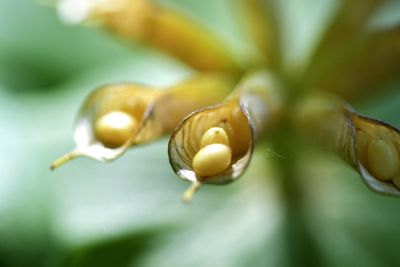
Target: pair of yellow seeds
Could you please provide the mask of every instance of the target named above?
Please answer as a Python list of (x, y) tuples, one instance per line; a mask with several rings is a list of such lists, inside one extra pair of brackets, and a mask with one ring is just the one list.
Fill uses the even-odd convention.
[[(200, 145), (201, 148), (194, 157), (192, 163), (194, 171), (199, 175), (204, 177), (218, 174), (228, 168), (231, 162), (232, 155), (232, 151), (229, 144), (229, 139), (224, 129), (220, 127), (212, 127), (203, 134)], [(97, 139), (107, 147), (113, 148), (122, 146), (132, 135), (138, 126), (138, 121), (128, 113), (120, 111), (112, 111), (102, 116), (96, 120), (94, 127), (94, 131)]]
[(361, 162), (373, 176), (380, 180), (385, 181), (392, 181), (400, 189), (400, 157), (398, 149), (395, 144), (391, 140), (383, 138), (379, 138), (371, 139), (366, 133), (362, 131), (358, 131), (357, 136), (358, 155)]
[(219, 127), (212, 127), (206, 131), (203, 135), (201, 139), (200, 146), (200, 150), (196, 154), (193, 159), (192, 164), (193, 169), (197, 175), (205, 177), (215, 175), (221, 173), (230, 166), (232, 158), (232, 152), (227, 134), (223, 128)]

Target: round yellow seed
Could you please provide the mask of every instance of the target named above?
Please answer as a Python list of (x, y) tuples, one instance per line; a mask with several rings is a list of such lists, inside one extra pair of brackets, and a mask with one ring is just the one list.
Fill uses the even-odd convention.
[(223, 144), (229, 146), (229, 139), (224, 129), (220, 127), (212, 127), (206, 131), (202, 137), (201, 142), (201, 148), (203, 148), (211, 144)]
[(206, 146), (200, 150), (198, 152), (193, 159), (192, 165), (195, 173), (201, 176), (210, 176), (218, 174), (228, 168), (231, 162), (232, 153), (230, 148), (226, 145), (222, 144), (212, 144)]
[(107, 147), (113, 148), (121, 146), (131, 137), (138, 124), (137, 120), (129, 114), (125, 112), (118, 111), (114, 111), (106, 114), (100, 117), (95, 123), (95, 127), (94, 127), (96, 138)]
[(393, 143), (389, 141), (382, 139), (376, 139), (371, 141), (368, 147), (368, 153), (367, 157), (368, 163), (368, 170), (378, 179), (386, 181), (395, 178), (398, 172), (400, 165), (399, 153)]

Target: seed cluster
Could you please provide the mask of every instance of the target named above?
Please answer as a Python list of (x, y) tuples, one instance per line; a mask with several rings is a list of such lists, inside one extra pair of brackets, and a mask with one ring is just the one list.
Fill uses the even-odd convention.
[(204, 177), (218, 174), (228, 168), (231, 163), (232, 157), (232, 149), (231, 149), (228, 136), (224, 129), (220, 127), (212, 127), (206, 131), (203, 135), (201, 139), (200, 145), (200, 149), (194, 157), (192, 162), (192, 166), (196, 174)]
[(138, 122), (135, 117), (125, 112), (119, 111), (112, 111), (99, 117), (95, 122), (94, 128), (94, 132), (96, 137), (103, 145), (107, 147), (114, 148), (122, 146), (127, 141), (131, 138), (134, 132), (138, 126)]
[(400, 190), (400, 153), (399, 149), (394, 142), (390, 139), (382, 137), (372, 137), (361, 130), (357, 132), (357, 144), (358, 156), (360, 161), (367, 169), (373, 176), (380, 180), (385, 181), (392, 181)]

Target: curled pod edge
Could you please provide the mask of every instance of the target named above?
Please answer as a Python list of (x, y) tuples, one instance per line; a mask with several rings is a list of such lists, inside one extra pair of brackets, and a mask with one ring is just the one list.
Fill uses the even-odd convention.
[[(214, 184), (221, 185), (230, 183), (238, 179), (245, 171), (250, 162), (255, 143), (266, 130), (273, 125), (280, 115), (283, 103), (283, 95), (272, 74), (264, 71), (256, 71), (248, 74), (240, 81), (232, 93), (223, 102), (200, 109), (187, 116), (175, 129), (170, 139), (168, 148), (169, 160), (174, 172), (182, 179), (189, 181), (192, 185), (185, 193), (183, 197), (184, 202), (189, 201), (202, 184)], [(205, 176), (200, 175), (195, 171), (193, 161), (196, 155), (201, 149), (201, 140), (205, 133), (213, 127), (222, 128), (228, 135), (231, 152), (231, 162), (227, 168), (216, 174)]]

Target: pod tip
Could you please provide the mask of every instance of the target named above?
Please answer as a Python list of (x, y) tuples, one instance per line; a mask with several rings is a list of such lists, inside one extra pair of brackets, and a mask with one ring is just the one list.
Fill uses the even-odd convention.
[(194, 195), (199, 189), (201, 185), (201, 183), (197, 181), (194, 181), (190, 186), (184, 193), (182, 197), (182, 201), (186, 204), (190, 202), (192, 199)]
[(71, 160), (79, 156), (79, 153), (75, 152), (77, 151), (73, 151), (68, 153), (67, 153), (62, 156), (61, 157), (57, 159), (51, 164), (50, 169), (52, 171), (58, 168), (62, 165)]

